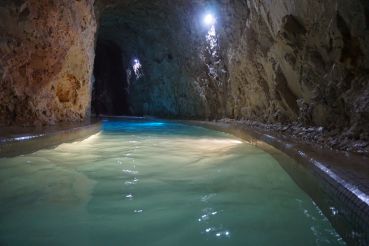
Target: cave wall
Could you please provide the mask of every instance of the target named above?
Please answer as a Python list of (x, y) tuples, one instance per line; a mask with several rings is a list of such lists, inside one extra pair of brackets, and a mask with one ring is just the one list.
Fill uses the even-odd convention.
[(0, 7), (0, 107), (0, 124), (7, 124), (30, 125), (51, 124), (60, 121), (76, 121), (84, 119), (87, 114), (90, 103), (91, 77), (94, 58), (94, 43), (96, 28), (93, 5), (93, 0), (76, 1), (72, 0), (60, 0), (56, 1), (42, 0), (0, 0)]
[(234, 19), (240, 20), (237, 26), (226, 32), (227, 65), (230, 76), (230, 98), (228, 115), (235, 118), (254, 119), (267, 122), (281, 122), (288, 123), (294, 121), (307, 125), (323, 126), (329, 129), (336, 128), (347, 131), (354, 137), (368, 139), (369, 105), (369, 2), (360, 0), (347, 1), (342, 0), (313, 1), (309, 0), (287, 1), (248, 1), (235, 8), (229, 8), (225, 11), (228, 15), (225, 25), (238, 22)]
[[(111, 42), (120, 47), (122, 59), (129, 62), (138, 57), (143, 67), (144, 76), (138, 80), (129, 79), (127, 96), (133, 114), (146, 114), (166, 117), (208, 119), (231, 118), (241, 120), (254, 120), (260, 122), (289, 124), (293, 122), (308, 126), (323, 126), (328, 129), (336, 129), (353, 137), (368, 140), (369, 110), (369, 3), (364, 0), (329, 0), (325, 1), (303, 0), (224, 0), (218, 1), (122, 0), (70, 1), (66, 0), (52, 1), (0, 1), (0, 13), (4, 21), (0, 22), (0, 55), (5, 58), (0, 61), (1, 88), (0, 95), (0, 122), (25, 123), (51, 123), (62, 120), (79, 120), (88, 115), (90, 97), (92, 65), (94, 60), (95, 18), (98, 24), (97, 37), (105, 42)], [(203, 14), (212, 11), (218, 19), (215, 28), (216, 48), (212, 47), (207, 39), (209, 28), (203, 25)]]
[[(269, 123), (280, 123), (287, 124), (295, 122), (308, 126), (323, 126), (328, 129), (336, 128), (356, 138), (368, 139), (369, 87), (368, 71), (369, 47), (368, 1), (358, 0), (349, 1), (341, 0), (313, 1), (309, 0), (262, 1), (258, 0), (238, 1), (231, 0), (215, 1), (149, 1), (129, 2), (119, 5), (110, 0), (110, 5), (104, 5), (100, 20), (102, 36), (120, 43), (130, 57), (139, 56), (142, 60), (146, 77), (139, 81), (134, 81), (131, 90), (132, 102), (136, 113), (187, 118), (215, 119), (226, 118), (252, 120)], [(218, 46), (216, 56), (212, 56), (206, 39), (208, 28), (203, 26), (202, 19), (206, 11), (211, 11), (217, 16), (216, 35)]]
[[(136, 81), (133, 77), (129, 82), (129, 102), (134, 115), (152, 115), (164, 117), (199, 118), (203, 118), (206, 105), (198, 91), (195, 83), (194, 72), (183, 68), (190, 58), (195, 63), (200, 65), (195, 69), (203, 71), (205, 66), (198, 58), (196, 51), (197, 42), (188, 43), (187, 34), (182, 30), (192, 29), (190, 21), (197, 19), (191, 16), (194, 4), (187, 1), (132, 1), (120, 2), (103, 0), (97, 2), (96, 9), (99, 24), (98, 33), (99, 39), (113, 42), (121, 47), (123, 59), (131, 62), (130, 68), (132, 73), (132, 60), (138, 58), (143, 67), (144, 76)], [(194, 30), (194, 39), (199, 37)], [(186, 49), (191, 55), (186, 54)]]

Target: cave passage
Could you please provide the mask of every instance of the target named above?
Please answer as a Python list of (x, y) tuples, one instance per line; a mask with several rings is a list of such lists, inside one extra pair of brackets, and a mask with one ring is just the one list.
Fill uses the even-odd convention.
[(96, 46), (96, 51), (94, 67), (94, 72), (93, 72), (95, 79), (92, 92), (91, 108), (92, 114), (98, 115), (102, 114), (107, 115), (131, 115), (128, 98), (129, 94), (129, 86), (127, 82), (127, 77), (125, 71), (125, 63), (120, 47), (111, 41), (102, 40), (98, 39)]
[[(70, 143), (23, 156), (1, 160), (0, 170), (2, 181), (7, 184), (2, 190), (0, 208), (1, 223), (0, 240), (5, 245), (28, 244), (42, 245), (47, 241), (57, 245), (122, 245), (187, 246), (294, 245), (314, 245), (318, 242), (328, 242), (332, 245), (343, 245), (340, 237), (312, 200), (288, 175), (272, 155), (253, 145), (228, 134), (185, 124), (165, 121), (138, 119), (104, 119), (102, 131), (80, 142)], [(313, 182), (309, 185), (315, 192), (319, 192)], [(249, 234), (244, 233), (249, 228), (254, 228)], [(32, 164), (24, 165), (25, 160)], [(268, 230), (266, 234), (266, 220)]]
[(0, 174), (1, 178), (0, 207), (0, 245), (26, 244), (109, 245), (121, 242), (128, 245), (212, 245), (369, 245), (369, 0), (282, 0), (13, 0), (0, 0)]

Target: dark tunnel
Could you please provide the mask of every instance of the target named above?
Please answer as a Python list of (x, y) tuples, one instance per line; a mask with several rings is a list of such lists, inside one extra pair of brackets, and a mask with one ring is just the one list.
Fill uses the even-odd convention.
[(93, 85), (92, 93), (91, 108), (92, 114), (99, 115), (131, 115), (130, 106), (128, 101), (129, 91), (126, 74), (127, 61), (124, 60), (120, 47), (113, 42), (104, 40), (98, 39), (96, 46), (96, 51), (93, 74), (94, 74), (95, 81)]

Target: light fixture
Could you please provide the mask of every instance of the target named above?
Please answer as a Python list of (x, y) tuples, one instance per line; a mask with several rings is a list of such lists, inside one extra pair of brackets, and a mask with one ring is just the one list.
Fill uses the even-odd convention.
[(205, 15), (204, 18), (204, 24), (208, 26), (213, 26), (216, 22), (216, 18), (211, 14), (209, 13)]
[(143, 75), (142, 70), (142, 66), (139, 59), (138, 58), (134, 58), (133, 60), (133, 64), (132, 67), (137, 79), (141, 78)]

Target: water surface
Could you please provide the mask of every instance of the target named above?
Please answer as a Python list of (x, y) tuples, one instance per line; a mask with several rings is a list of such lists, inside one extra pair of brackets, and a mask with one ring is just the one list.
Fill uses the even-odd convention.
[(161, 246), (192, 245), (344, 245), (343, 241), (316, 205), (292, 180), (273, 157), (262, 150), (224, 133), (175, 123), (140, 121), (118, 121), (110, 120), (104, 122), (103, 131), (80, 142), (62, 144), (57, 147), (14, 158), (0, 158), (0, 245), (156, 245)]

